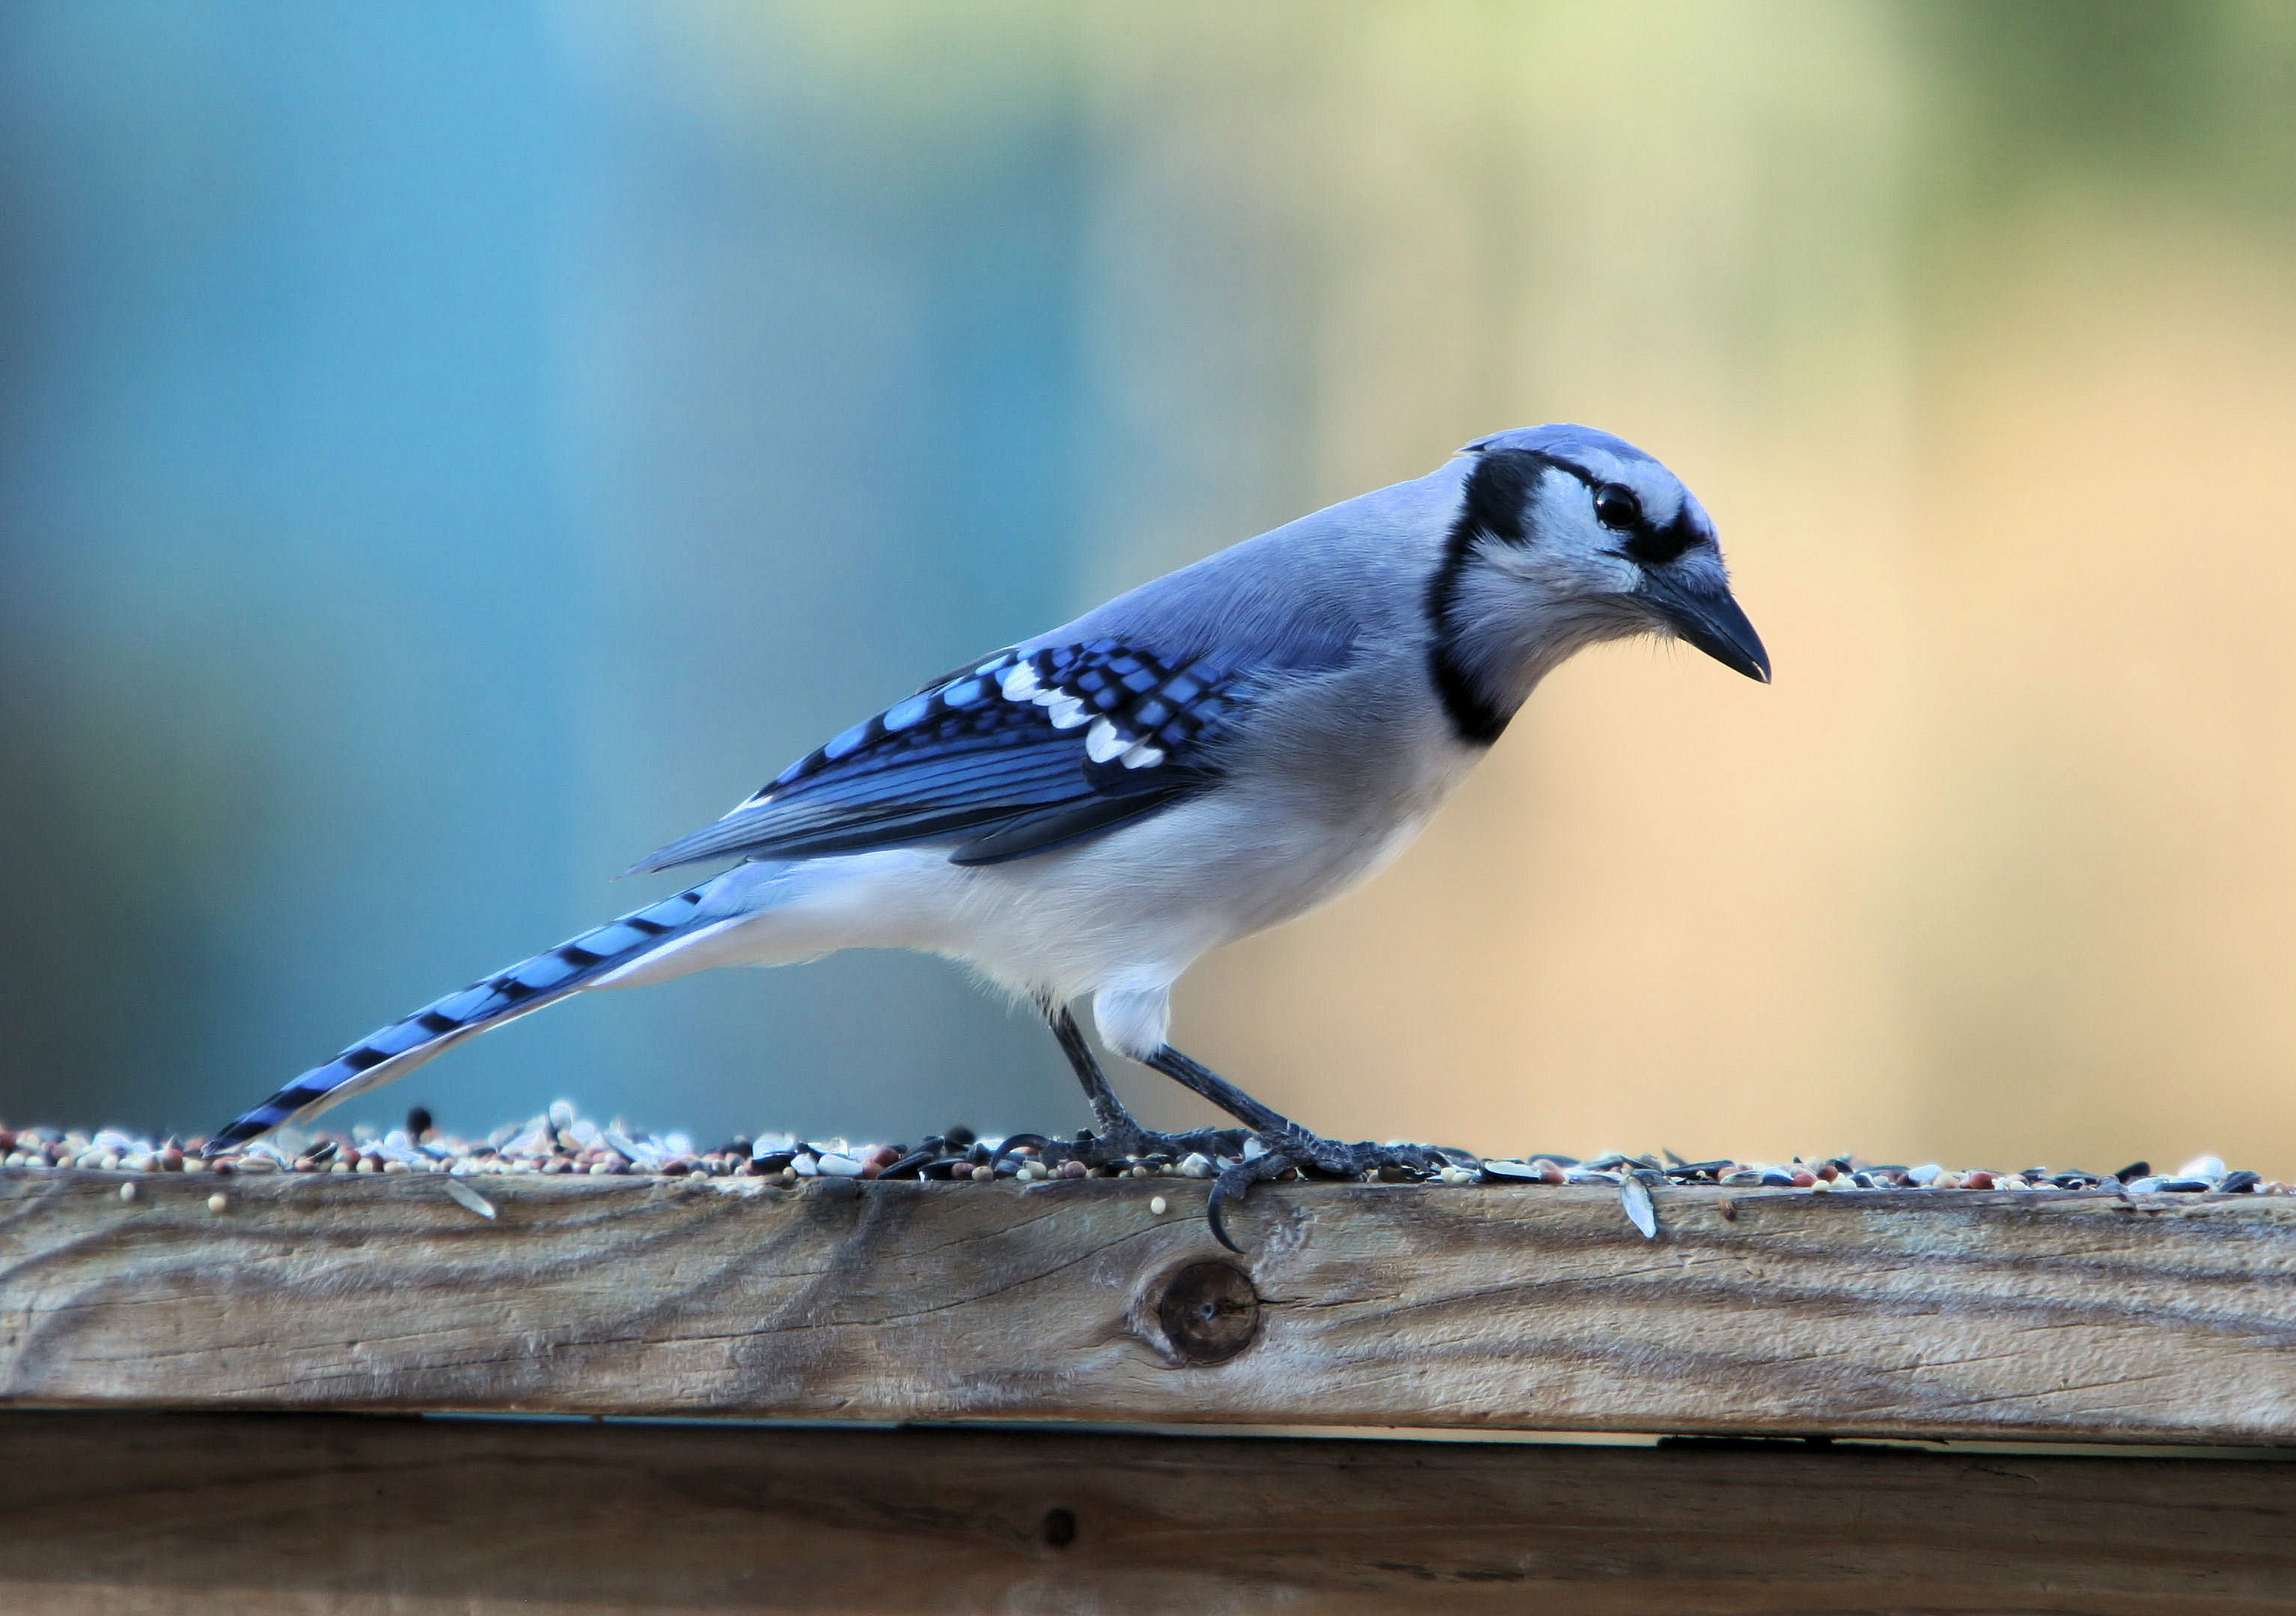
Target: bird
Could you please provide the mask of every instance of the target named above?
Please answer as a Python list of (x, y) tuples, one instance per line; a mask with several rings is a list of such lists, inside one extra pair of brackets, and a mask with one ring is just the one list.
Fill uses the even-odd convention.
[[(1768, 652), (1733, 594), (1712, 521), (1684, 483), (1650, 454), (1595, 428), (1553, 422), (1476, 439), (1426, 475), (1333, 504), (1136, 587), (1062, 626), (955, 668), (803, 757), (720, 818), (637, 862), (635, 872), (710, 864), (730, 867), (422, 1007), (299, 1076), (212, 1136), (208, 1151), (229, 1149), (391, 1081), (463, 1040), (579, 992), (652, 983), (710, 966), (794, 963), (846, 947), (907, 947), (952, 958), (1041, 1013), (1083, 1087), (1094, 1120), (1061, 1154), (1096, 1166), (1160, 1153), (1218, 1150), (1210, 1227), (1232, 1249), (1222, 1206), (1280, 1174), (1427, 1176), (1473, 1158), (1431, 1146), (1326, 1139), (1250, 1095), (1168, 1041), (1173, 984), (1206, 952), (1300, 915), (1362, 884), (1400, 852), (1496, 742), (1540, 680), (1582, 648), (1639, 635), (1681, 641), (1757, 682), (1771, 679)], [(1170, 1135), (1145, 1128), (1116, 1095), (1074, 1015), (1085, 1002), (1105, 1046), (1190, 1088), (1242, 1126)]]

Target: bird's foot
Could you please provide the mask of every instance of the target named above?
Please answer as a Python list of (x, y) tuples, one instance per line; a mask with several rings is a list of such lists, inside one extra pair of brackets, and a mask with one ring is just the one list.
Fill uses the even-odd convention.
[(1226, 1230), (1224, 1211), (1229, 1204), (1243, 1200), (1254, 1184), (1268, 1181), (1295, 1169), (1304, 1175), (1339, 1179), (1418, 1182), (1435, 1177), (1449, 1169), (1475, 1169), (1480, 1163), (1469, 1153), (1444, 1147), (1408, 1144), (1344, 1143), (1295, 1128), (1287, 1132), (1252, 1136), (1259, 1150), (1222, 1169), (1217, 1175), (1207, 1204), (1208, 1219), (1213, 1236), (1232, 1251), (1242, 1251)]
[(1181, 1161), (1194, 1153), (1213, 1161), (1241, 1155), (1250, 1136), (1242, 1128), (1203, 1128), (1183, 1133), (1165, 1133), (1145, 1128), (1128, 1119), (1103, 1127), (1102, 1131), (1083, 1130), (1072, 1140), (1051, 1139), (1040, 1135), (1014, 1135), (1002, 1142), (1000, 1155), (1024, 1145), (1036, 1147), (1041, 1159), (1054, 1166), (1073, 1160), (1090, 1169), (1119, 1168), (1135, 1163), (1153, 1164)]

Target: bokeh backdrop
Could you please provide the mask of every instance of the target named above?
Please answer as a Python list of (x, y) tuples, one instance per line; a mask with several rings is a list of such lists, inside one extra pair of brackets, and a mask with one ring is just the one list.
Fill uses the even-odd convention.
[[(2276, 0), (1802, 0), (712, 4), (11, 0), (0, 29), (0, 1118), (201, 1131), (379, 1022), (670, 885), (610, 877), (929, 674), (1304, 510), (1427, 470), (1476, 433), (1554, 418), (1597, 422), (1659, 452), (1713, 511), (1779, 678), (1763, 690), (1686, 652), (1615, 646), (1567, 667), (1420, 844), (1360, 895), (1204, 963), (1180, 997), (1182, 1045), (1326, 1131), (1521, 1147), (2112, 1165), (2212, 1149), (2274, 1172), (2296, 1158), (2296, 10)], [(480, 1131), (563, 1096), (649, 1127), (910, 1137), (944, 1123), (1073, 1128), (1084, 1111), (1046, 1038), (935, 961), (861, 955), (581, 999), (483, 1039), (342, 1115), (376, 1120), (424, 1100), (448, 1127)], [(1150, 1116), (1191, 1115), (1160, 1079), (1129, 1079)]]

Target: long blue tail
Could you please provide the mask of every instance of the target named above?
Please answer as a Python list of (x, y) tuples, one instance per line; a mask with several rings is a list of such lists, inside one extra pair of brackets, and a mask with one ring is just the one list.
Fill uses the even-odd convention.
[(366, 1037), (327, 1062), (306, 1072), (220, 1130), (206, 1148), (210, 1153), (245, 1142), (289, 1121), (302, 1122), (351, 1097), (398, 1078), (462, 1039), (552, 1004), (720, 917), (699, 914), (706, 883), (619, 918), (447, 997)]

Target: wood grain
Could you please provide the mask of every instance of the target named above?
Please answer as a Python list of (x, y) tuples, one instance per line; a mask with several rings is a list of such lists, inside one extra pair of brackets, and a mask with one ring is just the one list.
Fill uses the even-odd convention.
[(0, 1174), (0, 1403), (185, 1408), (537, 1411), (892, 1420), (999, 1419), (2296, 1444), (2296, 1203), (2276, 1198), (2012, 1194), (1657, 1192), (1660, 1238), (1639, 1238), (1607, 1191), (1521, 1186), (1280, 1185), (1260, 1191), (1236, 1216), (1253, 1315), (1210, 1321), (1218, 1341), (1190, 1345), (1167, 1283), (1193, 1264), (1226, 1259), (1205, 1232), (1198, 1182), (1111, 1180), (987, 1185), (504, 1177), (474, 1180), (500, 1208), (492, 1222), (472, 1214), (433, 1177), (274, 1176), (228, 1180), (229, 1211), (208, 1210), (215, 1179), (152, 1177), (123, 1203), (116, 1174)]
[(2296, 1612), (2296, 1464), (2271, 1460), (2103, 1459), (1718, 1447), (1620, 1448), (1529, 1444), (628, 1426), (316, 1416), (0, 1415), (0, 1605), (16, 1616), (491, 1616), (682, 1611), (1209, 1612), (1367, 1612), (1414, 1607), (1614, 1613), (2083, 1612), (2083, 1616), (2254, 1616)]

